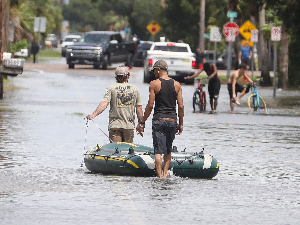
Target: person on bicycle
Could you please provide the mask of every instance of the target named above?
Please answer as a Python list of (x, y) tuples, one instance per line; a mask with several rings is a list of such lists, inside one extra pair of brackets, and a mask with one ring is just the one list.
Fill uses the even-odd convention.
[(217, 108), (219, 93), (221, 85), (221, 83), (217, 73), (217, 69), (215, 64), (213, 63), (204, 63), (204, 64), (203, 68), (202, 68), (196, 72), (191, 76), (187, 76), (186, 79), (190, 79), (194, 78), (199, 75), (202, 71), (205, 71), (209, 79), (208, 88), (209, 95), (210, 99), (211, 113), (215, 113)]
[[(227, 83), (227, 86), (230, 98), (230, 107), (232, 112), (234, 110), (234, 106), (233, 103), (240, 105), (239, 99), (240, 100), (245, 94), (249, 92), (250, 85), (246, 88), (238, 83), (237, 82), (238, 79), (243, 76), (246, 79), (251, 83), (253, 84), (253, 81), (249, 78), (251, 77), (247, 76), (245, 72), (247, 68), (247, 65), (243, 63), (241, 65), (240, 63), (239, 69), (233, 72), (230, 76)], [(240, 94), (237, 98), (237, 93), (240, 92)]]

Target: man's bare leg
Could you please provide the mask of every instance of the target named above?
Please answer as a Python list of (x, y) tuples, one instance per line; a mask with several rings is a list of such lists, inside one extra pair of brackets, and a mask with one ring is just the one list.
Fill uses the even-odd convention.
[(216, 98), (214, 98), (214, 111), (218, 110), (217, 109), (218, 99)]
[(213, 98), (210, 98), (211, 114), (212, 113), (214, 112), (214, 109)]
[(166, 179), (167, 175), (167, 172), (169, 168), (171, 159), (171, 153), (167, 153), (169, 154), (164, 154), (164, 166), (163, 175)]
[(159, 178), (162, 178), (162, 163), (161, 154), (155, 154), (155, 164), (157, 175)]
[(231, 111), (234, 111), (233, 98), (231, 98), (230, 101), (230, 105)]
[(245, 87), (242, 92), (240, 94), (236, 99), (235, 103), (238, 105), (240, 105), (239, 100), (245, 95), (246, 89)]

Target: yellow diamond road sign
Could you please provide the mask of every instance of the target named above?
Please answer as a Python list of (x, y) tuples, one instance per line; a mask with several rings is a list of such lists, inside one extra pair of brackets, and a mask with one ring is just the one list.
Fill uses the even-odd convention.
[(250, 40), (251, 36), (251, 30), (257, 30), (257, 28), (248, 20), (239, 28), (239, 32), (243, 35), (246, 40)]
[(161, 30), (161, 28), (159, 24), (155, 21), (153, 20), (146, 28), (149, 30), (152, 35), (154, 35)]

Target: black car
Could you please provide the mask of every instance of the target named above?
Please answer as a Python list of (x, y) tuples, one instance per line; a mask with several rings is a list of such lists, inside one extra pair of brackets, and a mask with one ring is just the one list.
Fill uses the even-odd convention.
[(205, 56), (205, 59), (207, 63), (214, 63), (216, 64), (217, 69), (222, 70), (226, 69), (226, 65), (224, 61), (222, 60), (218, 60), (218, 53), (216, 53), (216, 61), (214, 62), (214, 51), (210, 50), (207, 50), (203, 52)]
[(140, 41), (139, 45), (137, 47), (137, 51), (134, 57), (133, 62), (134, 66), (137, 67), (143, 67), (144, 65), (144, 61), (147, 55), (147, 52), (150, 48), (153, 43), (152, 41)]

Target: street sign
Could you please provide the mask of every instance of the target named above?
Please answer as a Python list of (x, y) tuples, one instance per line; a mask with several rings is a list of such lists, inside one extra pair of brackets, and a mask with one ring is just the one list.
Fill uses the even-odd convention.
[(206, 33), (204, 33), (204, 38), (209, 39), (210, 39), (210, 34)]
[(274, 41), (280, 41), (281, 39), (281, 28), (279, 27), (272, 27), (271, 32), (271, 40)]
[(154, 35), (161, 30), (161, 28), (159, 24), (155, 21), (153, 20), (146, 28), (149, 30), (152, 35)]
[(244, 37), (246, 40), (250, 40), (251, 36), (251, 30), (257, 30), (257, 28), (248, 20), (240, 27), (239, 31)]
[(34, 32), (39, 32), (44, 33), (46, 30), (46, 18), (44, 17), (35, 17), (34, 24)]
[(250, 41), (253, 42), (258, 42), (258, 30), (254, 29), (252, 30), (251, 31), (251, 36)]
[(211, 27), (210, 30), (210, 41), (213, 42), (221, 42), (222, 37), (220, 32), (220, 28), (218, 27)]
[(223, 27), (223, 33), (226, 37), (230, 37), (231, 41), (232, 39), (231, 35), (232, 36), (234, 36), (234, 37), (238, 35), (239, 31), (239, 26), (234, 22), (227, 22)]
[(237, 16), (237, 12), (233, 12), (229, 11), (227, 13), (227, 17), (230, 18), (236, 18)]

